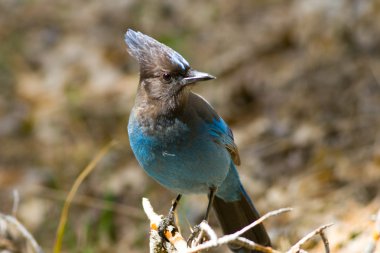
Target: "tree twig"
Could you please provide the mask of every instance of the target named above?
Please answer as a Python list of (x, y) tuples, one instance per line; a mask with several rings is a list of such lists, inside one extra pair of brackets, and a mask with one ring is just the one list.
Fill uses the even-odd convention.
[(265, 247), (261, 245), (255, 243), (247, 239), (243, 240), (242, 239), (241, 235), (264, 221), (270, 217), (278, 215), (292, 210), (292, 208), (283, 208), (278, 210), (272, 211), (264, 215), (249, 225), (236, 232), (232, 234), (226, 235), (216, 240), (209, 240), (202, 244), (187, 250), (188, 253), (195, 252), (203, 250), (217, 247), (231, 243), (234, 243), (248, 248), (254, 250), (258, 250), (262, 252), (279, 252), (269, 247)]
[(375, 230), (374, 228), (372, 239), (366, 248), (364, 252), (367, 253), (374, 253), (376, 250), (376, 246), (380, 239), (380, 210), (379, 210), (376, 216), (375, 221)]
[[(161, 252), (170, 253), (193, 253), (218, 247), (223, 245), (232, 244), (246, 248), (246, 249), (259, 251), (265, 253), (281, 253), (281, 252), (272, 248), (260, 245), (246, 238), (242, 237), (244, 233), (261, 223), (268, 218), (293, 210), (290, 208), (284, 208), (267, 213), (257, 220), (233, 234), (225, 235), (219, 238), (217, 236), (214, 230), (205, 222), (200, 223), (201, 232), (204, 232), (209, 238), (209, 240), (201, 244), (188, 248), (185, 240), (178, 231), (178, 229), (172, 230), (165, 233), (165, 238), (170, 242), (165, 242), (158, 234), (158, 227), (164, 216), (155, 213), (148, 199), (144, 198), (143, 203), (144, 210), (148, 217), (151, 225), (150, 248), (151, 253)], [(286, 253), (305, 253), (306, 251), (300, 248), (316, 234), (321, 236), (325, 249), (326, 253), (330, 253), (329, 243), (324, 233), (325, 228), (326, 229), (334, 224), (328, 224), (319, 227), (305, 236), (289, 249)]]
[(17, 215), (16, 215), (18, 210), (20, 199), (19, 193), (17, 189), (14, 189), (13, 192), (13, 199), (12, 214), (15, 218)]
[(217, 236), (215, 232), (210, 226), (207, 222), (203, 221), (200, 225), (200, 229), (204, 231), (205, 231), (205, 232), (208, 236), (210, 239), (211, 240), (217, 240)]
[(247, 226), (236, 232), (235, 233), (218, 238), (215, 232), (205, 221), (200, 224), (201, 231), (203, 231), (211, 239), (201, 244), (187, 249), (187, 242), (176, 229), (174, 233), (169, 232), (165, 233), (165, 238), (169, 241), (169, 245), (161, 239), (158, 233), (158, 227), (164, 216), (156, 214), (148, 199), (143, 198), (143, 208), (150, 221), (150, 226), (151, 230), (150, 237), (150, 253), (163, 252), (175, 253), (179, 252), (184, 253), (199, 252), (199, 251), (217, 247), (231, 243), (254, 250), (258, 250), (265, 253), (280, 253), (279, 251), (275, 250), (270, 247), (265, 247), (240, 236), (247, 231), (270, 217), (278, 215), (293, 210), (290, 208), (283, 208), (266, 214), (259, 219)]
[(18, 209), (20, 198), (17, 190), (13, 190), (13, 202), (12, 215), (7, 215), (0, 213), (0, 252), (14, 252), (37, 253), (43, 253), (43, 251), (32, 235), (17, 219), (15, 215)]
[[(0, 220), (1, 220), (7, 224), (5, 228), (6, 230), (10, 230), (10, 228), (9, 227), (13, 225), (14, 228), (20, 233), (22, 237), (24, 237), (27, 242), (29, 242), (29, 244), (32, 248), (33, 252), (38, 253), (43, 253), (43, 251), (34, 238), (30, 233), (15, 217), (8, 215), (4, 215), (0, 213)], [(21, 237), (19, 238), (15, 238), (16, 241), (20, 241)]]
[(330, 253), (329, 242), (323, 230), (321, 230), (319, 234), (320, 234), (321, 237), (324, 244), (325, 250), (326, 253)]
[[(324, 225), (323, 225), (316, 229), (311, 232), (305, 236), (300, 240), (286, 252), (289, 253), (296, 253), (300, 252), (301, 248), (302, 245), (304, 244), (314, 236), (317, 234), (321, 234), (321, 232), (327, 228), (333, 225), (332, 223)], [(325, 246), (326, 249), (326, 244), (324, 240)], [(329, 252), (329, 248), (328, 250), (325, 252)], [(327, 244), (327, 249), (328, 247), (328, 242)], [(322, 239), (323, 241), (323, 237), (322, 235)]]
[(160, 223), (163, 219), (163, 216), (155, 213), (151, 204), (147, 198), (143, 198), (142, 202), (144, 211), (150, 221), (150, 253), (173, 252), (182, 252), (186, 251), (187, 247), (187, 243), (182, 236), (177, 230), (173, 228), (169, 228), (170, 231), (165, 232), (165, 236), (168, 241), (167, 243), (162, 239), (158, 233), (158, 228)]

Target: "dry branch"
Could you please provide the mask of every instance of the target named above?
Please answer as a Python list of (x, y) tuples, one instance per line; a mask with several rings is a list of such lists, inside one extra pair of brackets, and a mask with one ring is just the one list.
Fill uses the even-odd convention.
[(300, 240), (286, 252), (289, 253), (296, 253), (301, 252), (301, 246), (305, 244), (308, 241), (314, 236), (318, 234), (320, 234), (325, 245), (326, 253), (329, 253), (329, 250), (327, 240), (323, 234), (322, 236), (323, 231), (327, 228), (333, 225), (332, 223), (330, 224), (324, 225), (314, 230), (305, 236)]
[(375, 221), (375, 227), (373, 233), (372, 239), (365, 250), (365, 253), (372, 253), (376, 252), (376, 246), (377, 244), (380, 240), (380, 210), (379, 210), (376, 216)]
[(219, 247), (223, 245), (226, 245), (230, 243), (235, 244), (246, 247), (246, 248), (254, 250), (258, 250), (262, 252), (278, 252), (270, 247), (266, 247), (253, 242), (245, 238), (241, 237), (244, 233), (261, 223), (270, 217), (278, 215), (293, 210), (290, 208), (283, 208), (278, 210), (270, 212), (266, 214), (259, 219), (255, 221), (249, 225), (234, 233), (229, 235), (226, 235), (216, 240), (209, 240), (204, 243), (192, 248), (187, 250), (187, 252), (196, 252), (207, 249)]
[(178, 231), (172, 230), (176, 232), (169, 231), (165, 233), (165, 237), (169, 241), (167, 242), (163, 240), (158, 233), (158, 227), (160, 223), (164, 217), (155, 213), (148, 199), (143, 198), (143, 208), (150, 221), (150, 253), (179, 252), (186, 251), (187, 247), (187, 243)]
[(19, 195), (17, 190), (13, 190), (13, 196), (14, 200), (13, 201), (12, 215), (7, 215), (0, 212), (0, 252), (7, 252), (11, 253), (15, 252), (32, 253), (43, 253), (42, 248), (38, 244), (30, 232), (19, 222), (15, 216), (18, 208), (19, 202)]
[[(232, 244), (244, 247), (248, 249), (255, 250), (266, 253), (282, 253), (270, 247), (266, 247), (258, 244), (243, 237), (242, 236), (244, 233), (261, 223), (268, 218), (293, 210), (290, 208), (284, 208), (267, 213), (259, 219), (249, 225), (234, 233), (218, 238), (214, 230), (205, 222), (200, 223), (200, 227), (204, 234), (206, 234), (209, 240), (188, 249), (186, 241), (178, 231), (178, 229), (171, 228), (165, 233), (166, 241), (161, 238), (158, 233), (158, 228), (164, 217), (155, 213), (148, 199), (143, 198), (143, 208), (150, 221), (150, 252), (153, 253), (159, 252), (178, 253), (189, 253), (202, 252), (200, 251), (219, 247), (223, 245)], [(333, 224), (328, 224), (320, 227), (308, 234), (300, 240), (285, 253), (292, 253), (307, 252), (301, 249), (302, 244), (303, 245), (314, 236), (318, 234), (320, 235), (325, 246), (325, 252), (329, 253), (329, 246), (328, 241), (324, 234), (325, 229)]]

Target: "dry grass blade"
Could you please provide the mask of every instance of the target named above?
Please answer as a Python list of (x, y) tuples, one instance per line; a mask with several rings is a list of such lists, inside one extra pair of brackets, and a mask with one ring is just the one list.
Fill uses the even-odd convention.
[(55, 243), (54, 248), (54, 253), (60, 253), (61, 251), (62, 243), (64, 232), (68, 217), (69, 209), (74, 197), (79, 187), (86, 177), (92, 172), (95, 167), (104, 156), (115, 143), (113, 140), (109, 144), (102, 148), (99, 152), (94, 158), (85, 168), (76, 179), (70, 191), (64, 204), (62, 212), (60, 218), (59, 225), (57, 230)]

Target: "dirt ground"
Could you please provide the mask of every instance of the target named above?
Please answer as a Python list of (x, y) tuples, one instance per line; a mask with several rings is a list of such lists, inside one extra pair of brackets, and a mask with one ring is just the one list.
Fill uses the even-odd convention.
[[(129, 112), (133, 104), (138, 80), (138, 65), (127, 53), (123, 38), (128, 27), (141, 31), (172, 47), (183, 55), (193, 67), (216, 76), (216, 80), (202, 84), (194, 90), (207, 99), (232, 128), (241, 155), (242, 165), (238, 168), (244, 185), (261, 213), (284, 207), (294, 207), (293, 212), (268, 220), (266, 225), (277, 249), (285, 250), (306, 234), (323, 224), (334, 223), (326, 232), (332, 252), (363, 252), (371, 240), (374, 228), (373, 218), (380, 206), (380, 4), (377, 0), (331, 1), (327, 0), (185, 1), (122, 0), (96, 1), (2, 0), (0, 8), (0, 212), (9, 213), (12, 207), (12, 190), (17, 189), (21, 197), (17, 215), (47, 253), (52, 251), (62, 205), (76, 177), (106, 144), (113, 140), (117, 142), (82, 185), (71, 209), (62, 252), (148, 252), (148, 222), (142, 210), (141, 198), (148, 197), (158, 212), (166, 213), (175, 194), (164, 189), (146, 175), (138, 165), (130, 149), (126, 129)], [(206, 196), (186, 196), (180, 207), (180, 216), (192, 224), (199, 222), (206, 208)], [(316, 237), (304, 247), (308, 252), (324, 252), (320, 238)], [(219, 231), (217, 221), (212, 216), (211, 225)], [(213, 252), (229, 252), (226, 246)]]

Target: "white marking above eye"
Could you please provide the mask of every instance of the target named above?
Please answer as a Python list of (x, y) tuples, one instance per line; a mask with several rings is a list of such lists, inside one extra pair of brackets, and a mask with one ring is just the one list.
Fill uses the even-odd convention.
[(179, 66), (184, 70), (185, 70), (188, 65), (189, 67), (189, 64), (181, 55), (176, 52), (171, 56), (172, 61)]

